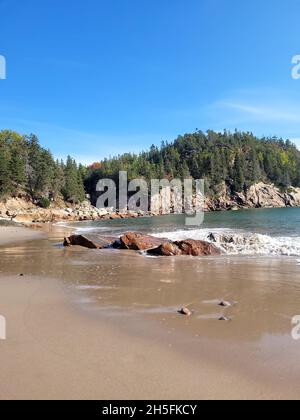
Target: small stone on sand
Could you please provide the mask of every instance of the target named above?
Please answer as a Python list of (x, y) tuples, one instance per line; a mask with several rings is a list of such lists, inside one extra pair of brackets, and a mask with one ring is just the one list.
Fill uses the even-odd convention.
[(179, 314), (187, 316), (191, 316), (192, 314), (192, 313), (189, 309), (185, 307), (186, 308), (183, 308), (178, 311), (179, 313)]
[(231, 319), (225, 316), (221, 316), (221, 318), (220, 316), (218, 320), (221, 321), (227, 321), (227, 322), (231, 321)]
[(224, 307), (231, 307), (235, 305), (236, 303), (232, 301), (228, 301), (222, 300), (218, 303), (219, 306)]

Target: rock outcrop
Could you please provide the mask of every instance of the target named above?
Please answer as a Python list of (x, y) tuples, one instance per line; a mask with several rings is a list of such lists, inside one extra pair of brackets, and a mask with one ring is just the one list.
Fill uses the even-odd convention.
[(154, 249), (148, 251), (148, 254), (152, 256), (177, 256), (182, 255), (180, 250), (176, 243), (172, 242), (164, 242), (158, 247)]
[[(64, 221), (68, 222), (81, 221), (114, 220), (164, 214), (179, 213), (180, 209), (176, 204), (176, 195), (169, 200), (170, 191), (167, 189), (164, 194), (162, 193), (152, 197), (151, 201), (153, 206), (153, 210), (146, 213), (140, 211), (136, 212), (127, 211), (117, 212), (113, 209), (99, 209), (91, 205), (89, 201), (85, 201), (79, 205), (74, 205), (68, 204), (62, 201), (53, 202), (49, 208), (45, 209), (37, 206), (32, 203), (29, 198), (10, 198), (4, 201), (0, 202), (0, 219), (26, 224), (39, 223), (54, 223)], [(284, 192), (272, 184), (266, 184), (261, 182), (252, 186), (246, 191), (232, 194), (230, 190), (224, 183), (219, 186), (215, 198), (206, 197), (204, 201), (203, 196), (193, 197), (193, 202), (189, 203), (190, 209), (195, 208), (196, 204), (204, 209), (204, 211), (219, 211), (236, 210), (246, 208), (300, 207), (300, 188), (290, 188)]]
[(27, 200), (19, 198), (10, 198), (0, 203), (0, 219), (9, 220), (19, 223), (25, 224), (40, 223), (54, 223), (64, 221), (68, 222), (79, 221), (86, 221), (109, 220), (127, 218), (136, 218), (145, 215), (140, 212), (132, 212), (120, 213), (116, 212), (112, 209), (99, 209), (93, 206), (87, 201), (84, 202), (79, 205), (72, 205), (61, 202), (57, 208), (55, 203), (51, 204), (50, 208), (45, 209), (37, 206)]
[(122, 236), (121, 237), (119, 243), (119, 248), (123, 249), (136, 250), (142, 251), (152, 249), (157, 247), (161, 245), (164, 240), (152, 236), (139, 233), (135, 232), (129, 232)]
[(75, 246), (79, 246), (84, 247), (90, 249), (103, 249), (108, 248), (112, 245), (115, 240), (116, 239), (111, 238), (101, 237), (98, 235), (73, 235), (69, 237), (64, 239), (64, 246), (66, 247)]
[(120, 237), (119, 241), (112, 238), (104, 237), (97, 235), (73, 235), (64, 239), (64, 247), (79, 246), (91, 249), (104, 249), (112, 247), (119, 249), (123, 249), (137, 251), (147, 251), (149, 255), (156, 256), (181, 256), (185, 255), (190, 256), (216, 256), (221, 254), (220, 250), (215, 246), (209, 242), (193, 240), (188, 240), (173, 242), (147, 235), (135, 232), (130, 232)]
[[(192, 210), (197, 206), (207, 212), (214, 211), (220, 211), (237, 210), (245, 208), (251, 208), (296, 207), (300, 206), (300, 188), (290, 188), (287, 192), (282, 192), (279, 188), (272, 184), (266, 184), (261, 182), (252, 186), (246, 191), (238, 193), (232, 193), (229, 187), (224, 183), (220, 184), (216, 189), (215, 197), (211, 198), (206, 195), (205, 200), (201, 194), (197, 197), (194, 196), (188, 207)], [(176, 212), (176, 204), (178, 197), (175, 190), (169, 188), (165, 188), (158, 194), (151, 198), (152, 212), (157, 215), (164, 214), (168, 214)], [(179, 203), (181, 198), (180, 196)]]
[(216, 247), (212, 244), (208, 242), (197, 240), (193, 240), (189, 239), (187, 240), (172, 242), (165, 242), (157, 248), (148, 251), (148, 254), (154, 256), (216, 256), (221, 255), (221, 251)]
[(293, 207), (300, 207), (300, 188), (290, 188), (287, 192), (282, 192), (279, 188), (272, 184), (267, 184), (260, 182), (250, 187), (247, 191), (239, 193), (231, 194), (223, 183), (219, 190), (218, 197), (214, 199), (207, 198), (205, 204), (205, 208), (207, 211), (226, 210), (230, 210), (244, 208), (270, 208)]

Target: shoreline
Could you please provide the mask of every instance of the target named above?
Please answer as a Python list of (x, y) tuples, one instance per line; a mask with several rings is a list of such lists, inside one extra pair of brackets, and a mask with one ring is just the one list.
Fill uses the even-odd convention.
[[(13, 221), (22, 224), (26, 226), (61, 222), (102, 221), (122, 219), (136, 219), (142, 217), (151, 217), (176, 214), (174, 211), (174, 198), (171, 193), (171, 198), (165, 197), (166, 191), (162, 189), (160, 193), (152, 198), (153, 203), (157, 203), (147, 212), (139, 211), (128, 211), (130, 210), (119, 211), (113, 208), (103, 209), (99, 209), (91, 204), (88, 200), (76, 205), (72, 205), (66, 202), (54, 203), (48, 208), (42, 208), (35, 205), (27, 199), (10, 197), (4, 201), (0, 201), (0, 220)], [(219, 195), (217, 198), (205, 197), (205, 201), (200, 203), (205, 213), (218, 212), (223, 212), (254, 209), (270, 209), (287, 208), (291, 207), (295, 208), (300, 207), (300, 188), (291, 187), (286, 191), (282, 191), (273, 184), (268, 184), (261, 182), (251, 186), (247, 191), (230, 195), (224, 184)], [(162, 203), (168, 202), (169, 212), (162, 212), (163, 207)], [(198, 199), (194, 196), (191, 204), (195, 206)]]
[[(53, 227), (59, 227), (76, 232), (76, 230), (72, 226), (68, 227), (69, 224), (73, 224), (85, 222), (106, 222), (118, 220), (125, 220), (162, 217), (171, 216), (181, 216), (186, 214), (184, 213), (176, 213), (152, 214), (150, 212), (145, 214), (127, 214), (116, 212), (112, 212), (105, 216), (97, 218), (87, 218), (89, 217), (81, 218), (67, 219), (63, 217), (59, 218), (55, 217), (47, 217), (38, 221), (18, 221), (13, 218), (0, 218), (0, 228), (3, 227), (7, 227), (5, 223), (9, 223), (9, 227), (22, 229), (22, 228), (47, 232)], [(294, 208), (300, 208), (300, 204), (296, 206), (287, 206), (245, 207), (227, 209), (205, 210), (204, 214), (235, 213), (240, 211), (267, 210), (285, 209)], [(58, 209), (51, 209), (55, 212)], [(1, 222), (4, 223), (2, 226)]]
[[(9, 273), (0, 273), (0, 314), (7, 317), (7, 340), (0, 343), (3, 368), (0, 373), (0, 399), (198, 399), (273, 399), (298, 398), (294, 377), (286, 388), (272, 382), (272, 374), (267, 372), (261, 375), (254, 359), (248, 360), (250, 366), (244, 366), (243, 350), (219, 339), (208, 339), (203, 337), (199, 343), (187, 335), (179, 331), (167, 335), (165, 328), (171, 331), (171, 326), (164, 325), (155, 318), (137, 312), (134, 316), (115, 316), (108, 310), (100, 313), (85, 308), (78, 302), (79, 294), (65, 283), (60, 276), (51, 277), (46, 273), (36, 276), (25, 270), (24, 277)], [(4, 245), (9, 253), (14, 250), (14, 245), (25, 241), (45, 238), (45, 233), (23, 228), (12, 228)], [(89, 254), (85, 251), (74, 250), (70, 255), (78, 255), (80, 261)], [(48, 239), (61, 237), (62, 232), (54, 227)], [(0, 237), (4, 237), (4, 228), (0, 225)], [(138, 261), (139, 257), (132, 254), (130, 259)]]

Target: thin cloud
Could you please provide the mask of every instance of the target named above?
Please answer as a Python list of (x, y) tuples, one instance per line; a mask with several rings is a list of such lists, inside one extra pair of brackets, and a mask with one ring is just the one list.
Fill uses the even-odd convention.
[[(255, 105), (244, 103), (235, 102), (229, 101), (219, 101), (214, 104), (214, 108), (219, 108), (225, 110), (231, 110), (236, 111), (244, 116), (244, 117), (248, 115), (249, 117), (272, 121), (284, 121), (289, 122), (300, 123), (300, 111), (299, 106), (293, 105), (289, 111), (286, 107), (282, 108), (277, 106), (265, 105)], [(297, 107), (298, 111), (296, 112)]]
[(287, 91), (272, 89), (271, 88), (261, 89), (256, 88), (252, 90), (248, 89), (239, 90), (218, 99), (211, 104), (205, 107), (203, 114), (208, 125), (215, 129), (219, 128), (232, 130), (236, 129), (253, 132), (259, 136), (275, 136), (293, 139), (297, 139), (296, 145), (299, 145), (300, 131), (300, 106), (295, 91)]

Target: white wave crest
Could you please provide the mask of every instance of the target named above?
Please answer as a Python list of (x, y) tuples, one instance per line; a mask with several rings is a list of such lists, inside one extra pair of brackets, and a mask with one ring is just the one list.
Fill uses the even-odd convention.
[(239, 231), (234, 231), (227, 229), (214, 229), (210, 230), (206, 229), (200, 229), (196, 230), (184, 230), (172, 232), (162, 232), (153, 236), (169, 239), (175, 241), (189, 239), (202, 240), (210, 242), (217, 246), (220, 250), (229, 255), (267, 255), (290, 256), (300, 256), (300, 238), (294, 237), (275, 237), (254, 233), (250, 233)]

